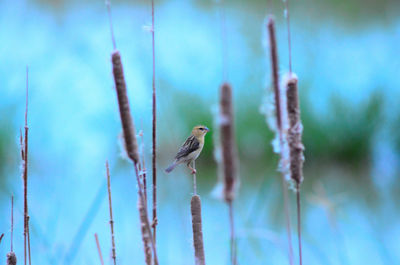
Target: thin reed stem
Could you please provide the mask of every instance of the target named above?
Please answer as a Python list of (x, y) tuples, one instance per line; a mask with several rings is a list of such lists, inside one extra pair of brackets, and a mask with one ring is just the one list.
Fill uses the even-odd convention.
[(116, 50), (116, 43), (114, 35), (112, 19), (111, 10), (111, 4), (109, 0), (106, 0), (105, 5), (106, 3), (107, 10), (109, 21), (110, 30), (111, 36), (113, 47), (114, 50)]
[(30, 241), (30, 233), (29, 222), (30, 218), (28, 214), (27, 219), (27, 230), (28, 234), (27, 232), (28, 240), (28, 255), (29, 265), (31, 265), (31, 256)]
[(12, 253), (13, 251), (13, 236), (14, 220), (13, 214), (14, 202), (14, 197), (12, 194), (11, 199), (11, 231), (10, 246), (11, 244), (10, 249)]
[(3, 237), (4, 237), (4, 233), (3, 232), (0, 236), (0, 245)]
[(230, 229), (230, 246), (231, 260), (231, 264), (236, 265), (237, 263), (237, 257), (235, 232), (234, 221), (234, 214), (233, 201), (230, 201), (228, 204), (229, 211)]
[(195, 264), (198, 265), (205, 265), (205, 258), (204, 249), (203, 238), (202, 227), (201, 206), (201, 201), (199, 196), (197, 195), (193, 195), (191, 201), (191, 207), (192, 223), (193, 235), (193, 239), (195, 254)]
[(140, 202), (139, 203), (139, 207), (140, 219), (142, 227), (142, 235), (144, 242), (145, 247), (145, 251), (146, 261), (148, 257), (146, 256), (147, 250), (146, 252), (146, 247), (147, 243), (144, 240), (148, 238), (149, 241), (153, 252), (154, 260), (154, 265), (158, 265), (158, 261), (156, 249), (153, 239), (151, 228), (147, 212), (147, 207), (146, 207), (142, 184), (141, 184), (138, 171), (137, 165), (135, 164), (134, 166), (135, 170), (138, 188), (139, 198)]
[(220, 3), (220, 14), (221, 34), (221, 40), (222, 60), (222, 75), (223, 81), (227, 81), (228, 79), (228, 63), (229, 65), (228, 58), (228, 48), (227, 29), (226, 25), (225, 6), (225, 1), (223, 0)]
[(112, 203), (111, 184), (110, 175), (109, 164), (107, 160), (106, 163), (106, 167), (107, 181), (108, 193), (109, 203), (110, 221), (111, 238), (112, 244), (112, 257), (114, 265), (116, 265), (116, 252), (115, 245), (114, 228), (114, 224), (112, 207)]
[[(27, 121), (28, 117), (28, 92), (29, 82), (28, 84), (29, 76), (29, 69), (27, 65), (26, 70), (26, 98), (25, 121), (25, 125), (24, 130), (25, 128), (23, 151), (20, 153), (23, 153), (23, 172), (24, 194), (24, 264), (26, 265), (27, 261), (27, 254), (28, 249), (30, 249), (28, 237), (28, 198), (27, 200), (28, 194), (28, 186), (27, 188), (28, 180), (28, 125)], [(28, 253), (29, 257), (31, 253)]]
[(104, 265), (104, 262), (101, 249), (97, 233), (94, 234), (94, 235), (97, 248), (99, 257), (101, 264), (102, 265)]
[[(276, 115), (277, 125), (279, 135), (279, 139), (281, 155), (281, 160), (284, 154), (282, 154), (284, 147), (282, 120), (282, 115), (280, 91), (278, 71), (278, 60), (276, 40), (275, 29), (275, 23), (272, 15), (269, 19), (267, 28), (268, 28), (270, 48), (270, 52), (272, 73), (273, 86), (274, 90)], [(281, 172), (282, 190), (284, 207), (286, 224), (286, 228), (288, 240), (289, 256), (289, 264), (293, 265), (293, 253), (291, 233), (291, 225), (289, 211), (289, 203), (285, 178), (283, 171)]]
[(158, 222), (157, 217), (157, 180), (156, 151), (156, 129), (157, 125), (156, 114), (156, 97), (155, 74), (155, 41), (154, 10), (154, 0), (151, 1), (152, 7), (152, 32), (151, 30), (152, 38), (152, 71), (153, 69), (152, 86), (153, 90), (152, 97), (152, 166), (153, 188), (153, 219), (152, 223), (153, 233), (153, 239), (155, 245), (156, 243), (156, 227)]
[(197, 180), (195, 165), (195, 160), (193, 160), (192, 163), (192, 167), (194, 170), (192, 174), (193, 176), (193, 194), (196, 195), (197, 195)]
[(302, 265), (302, 246), (301, 227), (301, 213), (300, 192), (300, 188), (298, 182), (296, 185), (296, 191), (297, 209), (297, 222), (298, 238), (299, 256), (299, 261), (300, 265)]
[(290, 20), (289, 4), (289, 0), (284, 0), (285, 4), (285, 13), (287, 28), (288, 47), (289, 67), (289, 71), (291, 74), (292, 70), (292, 62), (291, 45), (291, 37)]

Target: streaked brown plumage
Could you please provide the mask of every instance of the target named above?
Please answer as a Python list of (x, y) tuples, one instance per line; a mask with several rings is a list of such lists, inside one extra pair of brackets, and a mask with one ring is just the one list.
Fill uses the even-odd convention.
[(188, 167), (192, 170), (193, 175), (196, 171), (190, 165), (193, 161), (197, 159), (203, 148), (204, 144), (204, 138), (206, 134), (209, 130), (206, 126), (198, 125), (193, 128), (192, 133), (186, 140), (181, 147), (175, 157), (175, 161), (166, 169), (166, 173), (170, 173), (176, 166), (182, 163), (186, 163)]

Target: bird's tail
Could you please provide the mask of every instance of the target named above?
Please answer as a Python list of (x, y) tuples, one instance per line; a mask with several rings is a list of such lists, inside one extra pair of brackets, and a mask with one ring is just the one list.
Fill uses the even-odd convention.
[(175, 162), (173, 163), (166, 169), (165, 170), (166, 173), (170, 173), (178, 164), (179, 163)]

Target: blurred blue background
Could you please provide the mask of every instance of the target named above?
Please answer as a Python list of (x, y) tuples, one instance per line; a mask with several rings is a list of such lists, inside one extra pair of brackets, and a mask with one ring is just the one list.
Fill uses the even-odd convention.
[[(108, 158), (111, 168), (118, 264), (145, 264), (138, 221), (136, 187), (130, 163), (120, 157), (119, 138), (121, 130), (111, 71), (110, 56), (112, 46), (104, 1), (44, 1), (2, 0), (0, 4), (0, 86), (0, 233), (6, 233), (0, 247), (0, 264), (4, 263), (10, 240), (10, 196), (15, 195), (15, 218), (14, 249), (21, 264), (23, 260), (23, 198), (18, 137), (24, 121), (25, 66), (29, 65), (29, 192), (32, 264), (99, 264), (93, 233), (98, 233), (106, 264), (110, 264), (110, 239), (104, 163)], [(304, 182), (302, 187), (304, 264), (400, 264), (400, 214), (398, 203), (400, 196), (400, 108), (398, 102), (400, 95), (400, 58), (398, 50), (400, 39), (400, 2), (393, 0), (325, 0), (291, 1), (293, 70), (298, 74), (304, 132), (305, 155)], [(203, 226), (207, 264), (229, 264), (229, 227), (227, 206), (213, 194), (218, 181), (213, 152), (216, 130), (213, 119), (218, 99), (218, 88), (222, 81), (222, 53), (220, 4), (214, 1), (156, 1), (156, 58), (158, 110), (158, 146), (159, 206), (158, 249), (160, 264), (193, 265), (190, 201), (192, 188), (188, 170), (182, 166), (167, 176), (163, 171), (195, 124), (204, 124), (211, 128), (204, 151), (197, 161), (199, 191), (203, 202)], [(272, 134), (260, 109), (270, 83), (270, 72), (265, 25), (267, 14), (271, 12), (276, 16), (281, 74), (288, 70), (287, 36), (282, 1), (227, 1), (225, 5), (229, 81), (234, 87), (237, 144), (239, 152), (241, 185), (235, 201), (239, 264), (288, 264), (279, 174), (276, 170), (278, 160), (271, 147)], [(151, 22), (151, 1), (112, 1), (112, 11), (117, 48), (121, 51), (133, 114), (137, 129), (144, 132), (144, 151), (147, 168), (151, 167), (151, 36), (147, 29)], [(295, 253), (297, 240), (293, 229)]]

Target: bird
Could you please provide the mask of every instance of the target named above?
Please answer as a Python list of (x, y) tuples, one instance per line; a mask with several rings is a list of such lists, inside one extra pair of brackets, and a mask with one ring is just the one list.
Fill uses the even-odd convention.
[(181, 147), (175, 157), (174, 162), (164, 171), (169, 174), (176, 166), (182, 163), (186, 163), (187, 167), (192, 171), (192, 175), (196, 173), (196, 170), (189, 165), (196, 160), (200, 154), (203, 148), (205, 136), (210, 129), (203, 125), (197, 125), (192, 129), (192, 133), (186, 140)]

